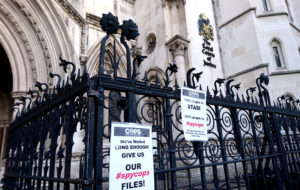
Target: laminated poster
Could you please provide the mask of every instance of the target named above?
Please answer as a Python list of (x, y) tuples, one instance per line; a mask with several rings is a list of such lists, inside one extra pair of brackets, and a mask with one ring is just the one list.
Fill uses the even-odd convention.
[(185, 139), (188, 141), (207, 141), (208, 139), (207, 133), (206, 116), (206, 92), (189, 88), (183, 87), (182, 86), (181, 93), (181, 105), (182, 123)]
[(148, 125), (132, 123), (121, 123), (113, 122), (111, 125), (111, 135), (110, 158), (109, 183), (109, 189), (112, 190), (154, 190), (154, 172), (153, 163), (152, 140), (152, 126)]

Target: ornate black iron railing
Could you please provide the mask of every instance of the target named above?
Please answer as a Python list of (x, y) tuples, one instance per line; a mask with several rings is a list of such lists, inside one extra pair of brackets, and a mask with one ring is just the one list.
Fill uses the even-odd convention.
[[(207, 120), (209, 141), (205, 142), (188, 142), (184, 138), (181, 126), (180, 91), (176, 79), (173, 75), (179, 68), (174, 64), (170, 64), (165, 71), (165, 75), (162, 80), (157, 77), (151, 82), (146, 73), (139, 81), (138, 67), (146, 57), (138, 55), (131, 61), (130, 49), (126, 41), (138, 37), (137, 25), (132, 20), (124, 21), (123, 25), (119, 26), (118, 19), (111, 14), (103, 15), (100, 23), (107, 36), (102, 39), (100, 52), (99, 71), (98, 76), (90, 78), (86, 72), (75, 74), (76, 70), (74, 64), (61, 59), (60, 65), (67, 71), (68, 66), (72, 66), (72, 71), (64, 82), (58, 74), (50, 74), (50, 78), (57, 77), (57, 85), (51, 89), (44, 83), (36, 83), (37, 91), (30, 90), (27, 97), (23, 97), (15, 105), (16, 117), (9, 129), (4, 189), (108, 189), (110, 127), (111, 121), (146, 123), (153, 125), (153, 151), (155, 174), (155, 189), (299, 189), (300, 155), (299, 139), (300, 122), (299, 101), (281, 97), (271, 104), (270, 96), (266, 87), (269, 81), (268, 77), (263, 74), (258, 77), (256, 81), (257, 87), (247, 89), (245, 96), (237, 94), (240, 84), (232, 84), (233, 80), (216, 79), (213, 91), (207, 87)], [(125, 78), (118, 76), (119, 65), (121, 60), (117, 55), (115, 46), (113, 53), (105, 52), (105, 46), (106, 40), (120, 29), (122, 30), (120, 41), (125, 47), (127, 71)], [(195, 73), (193, 68), (187, 72), (186, 85), (191, 88), (203, 89), (199, 82), (202, 72)], [(109, 56), (110, 64), (113, 69), (111, 74), (104, 74), (104, 55)], [(258, 88), (258, 96), (253, 95)]]

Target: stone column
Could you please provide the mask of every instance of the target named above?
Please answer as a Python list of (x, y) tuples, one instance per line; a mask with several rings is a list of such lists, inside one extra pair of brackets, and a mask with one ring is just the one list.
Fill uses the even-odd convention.
[(179, 69), (175, 76), (177, 80), (179, 86), (183, 86), (184, 82), (185, 80), (186, 82), (186, 67), (188, 67), (188, 64), (186, 60), (185, 61), (185, 57), (187, 50), (188, 46), (190, 42), (190, 41), (183, 37), (179, 35), (176, 35), (170, 39), (166, 44), (171, 53), (172, 57), (172, 59), (176, 64)]

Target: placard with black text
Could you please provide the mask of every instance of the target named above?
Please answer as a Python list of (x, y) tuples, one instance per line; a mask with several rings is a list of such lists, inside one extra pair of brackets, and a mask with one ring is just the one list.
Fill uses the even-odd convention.
[(203, 91), (193, 89), (184, 87), (182, 87), (181, 92), (181, 105), (182, 123), (185, 139), (189, 141), (207, 141), (208, 139), (207, 135), (206, 114), (206, 93)]
[(125, 190), (129, 189), (134, 190), (154, 190), (154, 174), (153, 163), (152, 140), (152, 125), (147, 125), (132, 123), (121, 123), (113, 122), (111, 125), (111, 136), (110, 159), (109, 184), (109, 190)]

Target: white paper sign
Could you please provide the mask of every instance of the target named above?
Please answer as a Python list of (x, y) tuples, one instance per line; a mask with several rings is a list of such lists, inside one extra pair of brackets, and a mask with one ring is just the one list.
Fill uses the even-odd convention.
[(207, 141), (208, 139), (207, 135), (206, 114), (206, 92), (198, 90), (182, 87), (181, 92), (181, 105), (182, 121), (182, 125), (184, 133), (185, 139), (189, 141)]
[(111, 125), (111, 136), (110, 159), (109, 182), (109, 189), (112, 190), (154, 190), (154, 172), (153, 163), (152, 140), (152, 125), (147, 125), (132, 123), (121, 123), (113, 122)]

